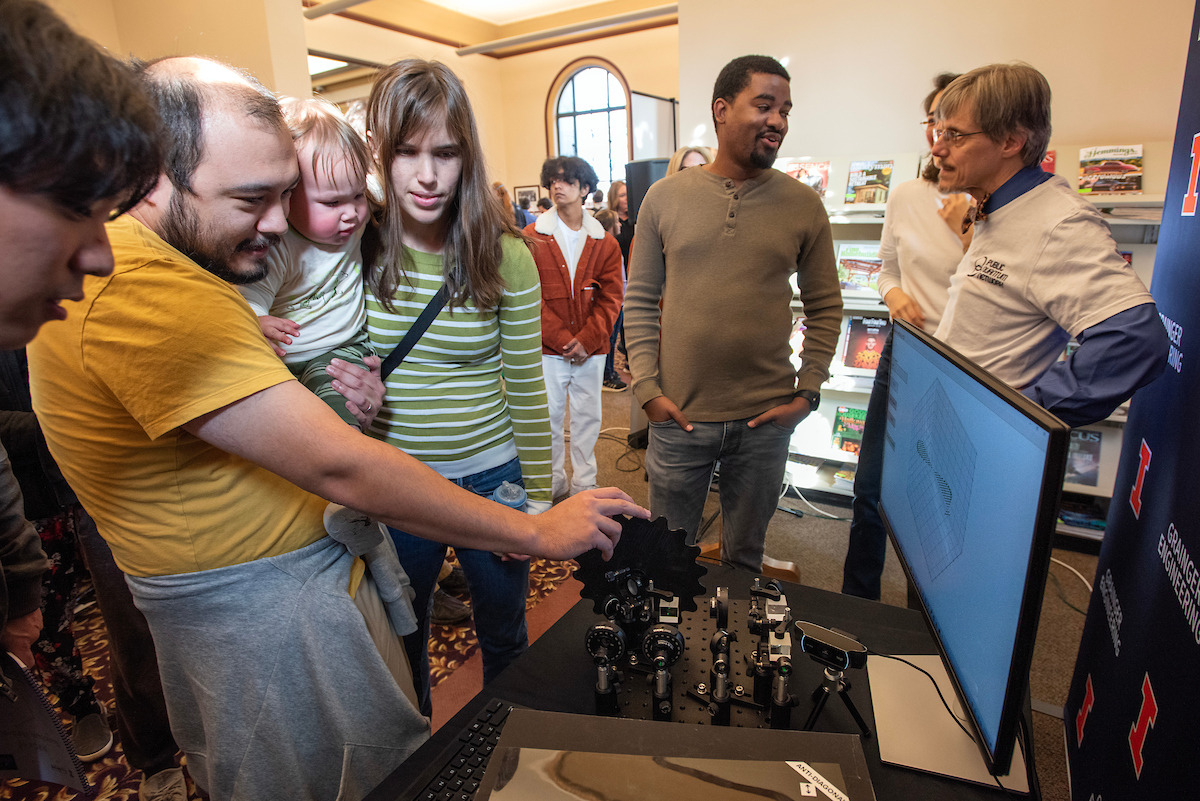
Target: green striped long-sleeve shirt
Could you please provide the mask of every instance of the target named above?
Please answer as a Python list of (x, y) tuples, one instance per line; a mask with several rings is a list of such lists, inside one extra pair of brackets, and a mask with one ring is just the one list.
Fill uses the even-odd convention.
[[(503, 465), (518, 455), (531, 509), (547, 509), (551, 500), (551, 452), (548, 410), (541, 364), (540, 289), (537, 269), (525, 244), (516, 238), (504, 236), (501, 272), (505, 289), (499, 308), (479, 310), (468, 300), (466, 307), (444, 308), (406, 358), (387, 379), (385, 402), (369, 433), (405, 451), (448, 478), (459, 478)], [(370, 343), (383, 358), (391, 352), (442, 284), (442, 255), (409, 250), (416, 267), (408, 276), (412, 288), (402, 282), (394, 301), (395, 313), (389, 312), (369, 290), (367, 297), (367, 323)]]

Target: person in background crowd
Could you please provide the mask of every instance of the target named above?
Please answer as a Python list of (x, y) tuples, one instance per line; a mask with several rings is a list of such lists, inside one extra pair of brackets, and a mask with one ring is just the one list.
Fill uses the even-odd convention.
[[(505, 483), (524, 490), (525, 502), (516, 504), (530, 514), (540, 514), (551, 508), (550, 431), (541, 359), (541, 299), (537, 269), (513, 218), (504, 185), (491, 185), (501, 203), (491, 203), (473, 110), (461, 81), (441, 63), (412, 59), (393, 64), (378, 75), (368, 102), (369, 127), (378, 146), (386, 200), (378, 234), (381, 246), (368, 273), (368, 326), (374, 348), (389, 354), (445, 282), (451, 297), (405, 359), (387, 379), (387, 404), (373, 424), (374, 435), (421, 460), (450, 481), (488, 499)], [(461, 547), (455, 549), (469, 588), (476, 633), (483, 653), (483, 679), (487, 684), (528, 647), (525, 610), (528, 587), (528, 557)], [(445, 544), (393, 528), (390, 533), (416, 594), (417, 631), (404, 638), (423, 712), (431, 714), (428, 650), (430, 618), (436, 610), (434, 588), (446, 551)]]
[[(965, 192), (946, 195), (938, 191), (938, 162), (932, 155), (920, 178), (900, 184), (889, 195), (879, 253), (882, 263), (878, 287), (893, 319), (903, 319), (933, 335), (936, 330), (949, 296), (950, 277), (954, 274), (971, 240), (973, 225), (963, 231), (962, 220), (968, 209), (970, 198)], [(879, 359), (866, 414), (860, 453), (855, 474), (853, 509), (849, 543), (844, 568), (842, 592), (879, 601), (888, 538), (878, 511), (890, 371), (891, 337), (889, 332)], [(958, 75), (944, 72), (934, 79), (934, 88), (924, 100), (924, 133), (928, 147), (933, 148), (934, 113), (944, 90)]]
[[(766, 529), (778, 502), (792, 430), (817, 406), (838, 337), (843, 309), (828, 215), (814, 190), (771, 168), (786, 133), (792, 105), (788, 73), (775, 59), (762, 56), (744, 56), (727, 63), (716, 80), (711, 106), (719, 147), (714, 163), (679, 172), (651, 186), (641, 206), (632, 255), (625, 325), (634, 390), (650, 421), (647, 466), (651, 510), (695, 541), (716, 462), (721, 463), (722, 558), (755, 571), (761, 569)], [(806, 328), (799, 373), (791, 365), (792, 291), (790, 280), (794, 274), (801, 292)]]
[(32, 648), (37, 667), (48, 679), (49, 688), (59, 701), (60, 708), (72, 717), (71, 740), (80, 759), (85, 762), (95, 761), (109, 752), (114, 740), (105, 715), (105, 709), (93, 690), (94, 680), (85, 673), (72, 628), (83, 566), (78, 540), (80, 531), (95, 526), (78, 502), (46, 448), (29, 394), (26, 356), (23, 350), (0, 351), (0, 440), (10, 455), (12, 469), (20, 484), (24, 503), (24, 516), (34, 524), (51, 565), (42, 587), (43, 632)]
[(710, 164), (714, 161), (711, 149), (701, 146), (686, 146), (678, 149), (672, 156), (668, 164), (666, 176), (669, 177), (687, 168)]
[[(523, 231), (533, 242), (532, 249), (542, 285), (542, 358), (550, 413), (554, 497), (581, 492), (596, 485), (598, 471), (594, 450), (600, 431), (604, 356), (608, 350), (612, 330), (623, 300), (623, 275), (619, 246), (594, 217), (584, 212), (582, 203), (598, 180), (592, 166), (576, 156), (545, 160), (541, 174), (542, 185), (548, 189), (556, 206)], [(569, 487), (566, 478), (563, 425), (568, 400), (570, 404), (570, 443), (572, 474)]]
[[(603, 385), (604, 391), (623, 391), (627, 386), (615, 369), (615, 356), (619, 334), (622, 328), (623, 314), (623, 309), (618, 315), (610, 337), (609, 350), (606, 356)], [(619, 241), (622, 226), (619, 214), (611, 209), (603, 209), (594, 215), (605, 231), (614, 236)], [(626, 263), (623, 256), (622, 260), (623, 270), (623, 277), (627, 283), (628, 272)]]
[(513, 217), (515, 226), (518, 230), (531, 223), (536, 218), (531, 213), (524, 209), (518, 207), (513, 201), (507, 189), (502, 183), (497, 181), (492, 184), (493, 189), (503, 208), (510, 210)]
[(547, 197), (543, 197), (538, 200), (537, 204), (538, 212), (538, 216), (547, 211), (553, 208), (553, 202)]

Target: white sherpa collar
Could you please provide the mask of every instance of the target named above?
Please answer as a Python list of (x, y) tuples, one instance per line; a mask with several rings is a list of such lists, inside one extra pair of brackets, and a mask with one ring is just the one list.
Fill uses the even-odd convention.
[[(552, 236), (560, 221), (556, 209), (552, 208), (542, 213), (537, 219), (534, 226), (537, 233)], [(589, 237), (599, 240), (603, 240), (606, 232), (603, 227), (591, 214), (584, 210), (583, 216), (582, 229)]]

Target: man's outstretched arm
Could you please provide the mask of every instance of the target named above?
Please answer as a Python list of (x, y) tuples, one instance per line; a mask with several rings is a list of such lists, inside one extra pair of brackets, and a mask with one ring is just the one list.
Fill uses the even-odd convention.
[(491, 551), (521, 553), (559, 560), (572, 558), (595, 547), (609, 557), (620, 534), (620, 524), (610, 517), (621, 514), (648, 519), (649, 513), (620, 490), (609, 488), (583, 492), (535, 517), (501, 506), (456, 486), (401, 450), (365, 436), (348, 426), (321, 401), (296, 381), (287, 381), (256, 393), (196, 419), (182, 426), (190, 433), (223, 450), (245, 458), (315, 494), (360, 511), (397, 528), (450, 545)]

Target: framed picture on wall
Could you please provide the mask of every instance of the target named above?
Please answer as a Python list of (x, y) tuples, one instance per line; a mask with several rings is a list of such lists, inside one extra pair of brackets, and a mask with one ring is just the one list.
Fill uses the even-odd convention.
[(524, 207), (523, 202), (527, 200), (529, 209), (535, 209), (539, 196), (539, 187), (535, 186), (519, 186), (515, 188), (515, 195), (514, 199), (518, 207)]

